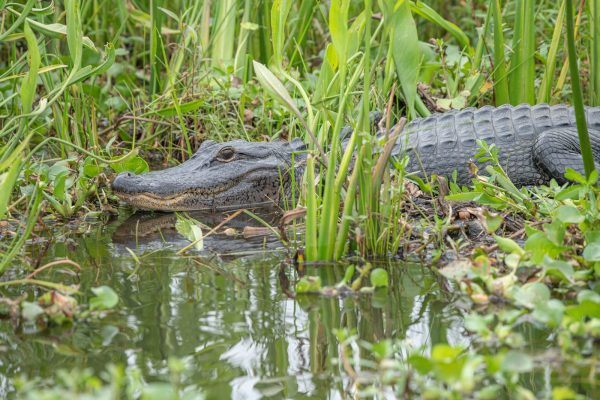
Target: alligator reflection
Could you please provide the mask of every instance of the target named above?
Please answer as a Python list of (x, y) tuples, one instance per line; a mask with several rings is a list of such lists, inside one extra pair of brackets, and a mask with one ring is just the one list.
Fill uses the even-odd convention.
[[(239, 214), (228, 220), (233, 214), (190, 212), (186, 214), (212, 229), (221, 225), (216, 232), (205, 238), (204, 243), (205, 251), (222, 255), (238, 256), (247, 253), (254, 253), (282, 249), (282, 244), (269, 228), (253, 217), (244, 213)], [(133, 249), (140, 251), (163, 249), (167, 247), (178, 249), (187, 246), (190, 242), (177, 232), (176, 227), (177, 217), (175, 213), (135, 213), (123, 222), (116, 222), (117, 227), (111, 236), (117, 252)], [(251, 211), (262, 220), (270, 225), (276, 225), (282, 214), (273, 208), (260, 208)], [(207, 235), (206, 229), (203, 233)]]
[[(65, 240), (57, 241), (48, 249), (47, 260), (68, 256), (82, 266), (81, 293), (90, 293), (89, 287), (110, 285), (120, 296), (119, 310), (100, 323), (77, 322), (71, 330), (46, 334), (15, 334), (9, 323), (0, 323), (0, 339), (4, 343), (0, 365), (0, 398), (12, 391), (11, 380), (18, 375), (53, 377), (57, 369), (69, 370), (90, 367), (97, 372), (103, 371), (108, 363), (118, 363), (138, 372), (146, 381), (169, 380), (168, 361), (171, 356), (181, 358), (187, 367), (181, 377), (182, 385), (205, 392), (207, 398), (229, 398), (294, 397), (339, 398), (345, 395), (348, 381), (334, 361), (339, 359), (336, 329), (344, 328), (355, 330), (359, 338), (370, 341), (385, 339), (406, 339), (415, 347), (423, 346), (425, 353), (434, 343), (464, 343), (460, 316), (450, 304), (449, 293), (441, 289), (436, 277), (421, 265), (389, 265), (390, 289), (369, 295), (330, 298), (319, 296), (300, 296), (295, 299), (286, 295), (279, 282), (280, 256), (245, 258), (219, 263), (193, 256), (179, 257), (172, 250), (156, 251), (151, 245), (138, 245), (135, 258), (128, 251), (114, 251), (126, 235), (115, 232), (111, 228), (94, 231), (84, 236), (65, 233)], [(323, 274), (324, 284), (333, 285), (343, 276), (343, 271), (332, 266), (306, 271), (310, 274)], [(66, 279), (58, 270), (49, 270), (40, 278), (58, 281)], [(284, 271), (292, 283), (296, 278), (294, 271), (286, 267)], [(162, 226), (163, 215), (152, 223), (155, 227)], [(226, 238), (212, 244), (220, 246), (233, 239)], [(141, 223), (136, 223), (139, 241), (145, 240), (139, 235)], [(237, 240), (231, 249), (241, 246)]]

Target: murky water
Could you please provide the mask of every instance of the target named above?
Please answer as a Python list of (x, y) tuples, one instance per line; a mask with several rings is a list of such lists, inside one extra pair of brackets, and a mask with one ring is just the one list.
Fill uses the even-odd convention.
[[(13, 379), (23, 374), (32, 377), (52, 378), (58, 369), (91, 368), (100, 374), (110, 362), (137, 369), (146, 382), (169, 381), (168, 359), (176, 356), (187, 365), (181, 384), (200, 389), (209, 398), (257, 399), (262, 398), (343, 398), (348, 389), (348, 381), (339, 364), (339, 346), (336, 329), (354, 330), (359, 338), (373, 343), (383, 339), (403, 340), (426, 353), (437, 343), (469, 346), (453, 291), (424, 265), (389, 263), (382, 265), (390, 273), (390, 288), (369, 294), (332, 297), (306, 295), (295, 298), (289, 296), (288, 280), (292, 286), (298, 272), (282, 261), (289, 256), (275, 238), (256, 234), (256, 229), (244, 230), (249, 219), (239, 218), (228, 224), (236, 233), (210, 235), (205, 242), (206, 252), (180, 257), (175, 252), (189, 243), (173, 230), (173, 216), (164, 215), (137, 215), (126, 221), (122, 219), (107, 226), (96, 224), (57, 231), (51, 242), (32, 246), (32, 254), (47, 249), (42, 262), (68, 257), (82, 266), (79, 276), (68, 274), (65, 269), (55, 269), (38, 278), (57, 282), (80, 283), (83, 293), (90, 294), (90, 287), (109, 285), (119, 294), (120, 305), (99, 322), (78, 321), (71, 327), (38, 332), (35, 327), (14, 328), (10, 321), (0, 321), (0, 397), (14, 394)], [(342, 267), (324, 266), (308, 268), (307, 274), (321, 276), (325, 285), (335, 285), (344, 276)], [(531, 376), (528, 386), (539, 389), (548, 384), (547, 371)], [(214, 227), (222, 220), (199, 217)], [(18, 289), (5, 294), (17, 296)], [(544, 332), (533, 335), (543, 339)]]
[[(3, 347), (0, 362), (0, 395), (12, 392), (11, 380), (18, 375), (52, 377), (56, 370), (89, 367), (101, 372), (108, 363), (120, 363), (129, 367), (138, 367), (146, 381), (168, 380), (167, 360), (173, 356), (183, 359), (188, 367), (183, 382), (200, 388), (211, 398), (229, 398), (249, 399), (275, 395), (300, 398), (308, 396), (338, 398), (345, 388), (337, 366), (332, 363), (339, 353), (335, 330), (341, 328), (355, 329), (360, 338), (370, 341), (407, 338), (426, 347), (439, 342), (457, 343), (467, 341), (462, 332), (460, 318), (448, 305), (451, 295), (441, 290), (435, 277), (428, 269), (418, 265), (388, 264), (391, 287), (373, 294), (339, 297), (302, 296), (296, 299), (288, 297), (282, 275), (293, 281), (296, 271), (280, 262), (285, 256), (276, 240), (259, 237), (248, 239), (217, 235), (206, 241), (207, 252), (199, 256), (177, 256), (175, 252), (186, 244), (161, 217), (144, 225), (146, 218), (118, 227), (90, 227), (87, 232), (62, 232), (54, 238), (45, 256), (47, 260), (68, 257), (81, 265), (82, 271), (78, 279), (58, 270), (45, 274), (44, 279), (67, 282), (80, 280), (82, 291), (89, 294), (89, 287), (109, 285), (121, 296), (118, 310), (99, 323), (78, 322), (71, 328), (40, 334), (33, 329), (15, 332), (9, 322), (0, 323), (0, 336)], [(334, 285), (344, 272), (330, 266), (308, 271), (312, 275), (323, 274), (324, 284)], [(214, 250), (236, 254), (253, 252), (252, 257), (237, 258), (215, 254)], [(147, 232), (147, 226), (162, 227), (162, 232)]]

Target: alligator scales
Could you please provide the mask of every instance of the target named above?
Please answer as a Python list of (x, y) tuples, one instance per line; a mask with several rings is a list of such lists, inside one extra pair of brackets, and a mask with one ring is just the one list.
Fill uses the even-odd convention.
[[(498, 146), (500, 163), (514, 183), (518, 186), (545, 184), (552, 178), (563, 184), (565, 168), (572, 168), (583, 173), (583, 168), (573, 108), (563, 105), (544, 105), (530, 105), (472, 108), (435, 115), (413, 121), (404, 128), (395, 145), (392, 155), (408, 154), (410, 159), (406, 172), (426, 176), (433, 174), (450, 177), (456, 170), (458, 183), (463, 184), (470, 182), (468, 163), (478, 151), (477, 139)], [(299, 141), (258, 143), (237, 140), (219, 144), (209, 141), (204, 142), (191, 159), (175, 167), (140, 175), (120, 173), (113, 182), (113, 190), (123, 200), (139, 208), (169, 211), (180, 210), (224, 210), (257, 206), (277, 202), (291, 193), (290, 172), (294, 170), (296, 180), (301, 179), (305, 145)], [(597, 166), (600, 159), (600, 107), (588, 107), (586, 114), (594, 158)]]

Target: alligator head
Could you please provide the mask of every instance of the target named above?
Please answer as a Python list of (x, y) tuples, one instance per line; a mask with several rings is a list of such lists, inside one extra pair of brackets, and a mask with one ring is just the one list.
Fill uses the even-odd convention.
[(191, 159), (175, 167), (138, 175), (127, 172), (119, 174), (112, 183), (112, 189), (120, 199), (138, 208), (165, 211), (183, 211), (194, 210), (219, 211), (278, 204), (282, 198), (289, 196), (292, 186), (291, 172), (294, 170), (296, 180), (300, 181), (305, 160), (304, 145), (300, 140), (272, 142), (249, 142), (241, 140), (235, 140), (224, 143), (216, 143), (212, 141), (205, 141)]

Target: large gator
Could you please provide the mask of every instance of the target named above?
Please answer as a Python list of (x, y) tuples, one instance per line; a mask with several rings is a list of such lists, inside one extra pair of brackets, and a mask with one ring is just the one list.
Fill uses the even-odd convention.
[[(573, 108), (563, 105), (543, 105), (528, 105), (474, 108), (434, 115), (426, 118), (414, 120), (403, 129), (392, 151), (393, 156), (410, 155), (406, 172), (426, 176), (433, 174), (450, 177), (455, 170), (458, 184), (468, 183), (471, 179), (468, 163), (478, 149), (478, 138), (498, 147), (501, 164), (516, 186), (537, 185), (547, 183), (553, 178), (560, 183), (565, 183), (564, 173), (567, 167), (583, 173), (583, 168)], [(112, 186), (115, 193), (124, 201), (139, 208), (168, 211), (191, 210), (228, 210), (277, 203), (291, 195), (293, 182), (301, 179), (305, 157), (305, 146), (299, 140), (257, 143), (236, 140), (220, 144), (210, 141), (205, 141), (191, 159), (175, 167), (139, 175), (121, 173), (114, 180)], [(588, 107), (586, 113), (593, 153), (597, 168), (600, 161), (600, 107)]]

